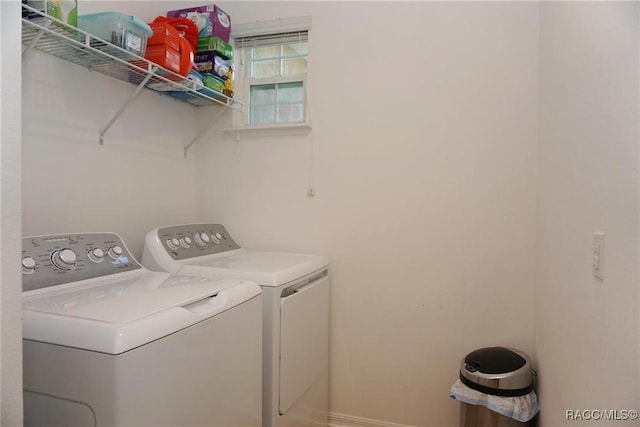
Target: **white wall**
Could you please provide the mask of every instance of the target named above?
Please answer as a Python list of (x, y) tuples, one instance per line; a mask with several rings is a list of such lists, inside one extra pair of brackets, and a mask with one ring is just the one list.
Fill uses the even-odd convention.
[(21, 315), (20, 238), (20, 141), (21, 136), (20, 107), (21, 103), (20, 88), (20, 26), (19, 19), (20, 9), (18, 1), (0, 1), (0, 21), (2, 30), (0, 34), (0, 271), (0, 328), (1, 332), (0, 351), (0, 424), (4, 427), (16, 427), (22, 425), (22, 340)]
[[(235, 24), (311, 14), (309, 85), (313, 130), (310, 136), (244, 139), (239, 142), (220, 133), (198, 146), (198, 218), (204, 221), (222, 221), (246, 247), (322, 253), (330, 257), (333, 274), (330, 408), (333, 412), (417, 426), (457, 425), (458, 404), (448, 398), (449, 387), (456, 380), (461, 357), (481, 346), (510, 345), (532, 354), (535, 233), (538, 43), (538, 3), (338, 2), (220, 2)], [(306, 198), (310, 172), (310, 141), (314, 142), (312, 166), (316, 198)]]
[[(144, 91), (115, 123), (105, 136), (103, 146), (99, 145), (99, 132), (136, 87), (56, 59), (36, 51), (23, 66), (23, 235), (90, 231), (113, 231), (121, 234), (136, 257), (140, 258), (146, 231), (161, 225), (194, 221), (196, 212), (195, 159), (198, 150), (194, 147), (185, 160), (182, 147), (197, 134), (197, 108)], [(81, 14), (101, 10), (117, 10), (136, 14), (147, 21), (167, 10), (162, 4), (150, 7), (148, 2), (107, 3), (103, 2), (81, 3)]]
[[(536, 328), (535, 345), (540, 377), (541, 426), (576, 425), (575, 421), (566, 420), (566, 410), (612, 409), (640, 409), (639, 334), (639, 209), (639, 75), (639, 2), (543, 2), (541, 12), (540, 100), (540, 128), (538, 182), (538, 273), (536, 291)], [(593, 231), (605, 231), (604, 281), (594, 278), (591, 271)], [(611, 420), (590, 423), (590, 425), (612, 425)], [(640, 425), (637, 420), (623, 425)]]

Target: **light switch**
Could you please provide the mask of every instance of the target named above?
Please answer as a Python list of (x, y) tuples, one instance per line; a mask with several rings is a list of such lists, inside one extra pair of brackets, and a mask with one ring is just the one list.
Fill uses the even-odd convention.
[(605, 234), (602, 232), (594, 232), (593, 237), (593, 275), (603, 281), (604, 275), (604, 240)]

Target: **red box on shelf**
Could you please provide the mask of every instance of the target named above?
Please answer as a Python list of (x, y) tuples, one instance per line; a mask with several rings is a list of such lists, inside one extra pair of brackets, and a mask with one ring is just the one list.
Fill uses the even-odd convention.
[(181, 56), (179, 51), (163, 44), (157, 45), (148, 46), (145, 54), (145, 58), (165, 68), (174, 72), (179, 73), (181, 69)]
[(157, 22), (155, 23), (150, 23), (149, 25), (153, 31), (153, 35), (148, 39), (147, 44), (149, 46), (160, 45), (164, 45), (177, 51), (180, 51), (180, 35), (177, 29), (165, 22)]

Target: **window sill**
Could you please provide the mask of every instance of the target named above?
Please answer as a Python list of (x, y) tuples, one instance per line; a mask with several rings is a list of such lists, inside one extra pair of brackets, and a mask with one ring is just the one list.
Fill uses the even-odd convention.
[(231, 136), (236, 138), (247, 137), (274, 136), (284, 136), (307, 135), (312, 129), (310, 123), (291, 123), (289, 124), (257, 125), (229, 128), (223, 129), (224, 132)]

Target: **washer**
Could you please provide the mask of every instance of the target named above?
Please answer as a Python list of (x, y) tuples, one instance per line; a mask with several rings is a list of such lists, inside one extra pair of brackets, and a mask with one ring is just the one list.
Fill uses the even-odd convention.
[(27, 237), (22, 240), (23, 301), (24, 409), (25, 426), (67, 427), (72, 426), (92, 427), (261, 426), (261, 403), (262, 297), (261, 288), (254, 282), (232, 279), (214, 279), (148, 271), (136, 262), (120, 237), (113, 233), (78, 233), (73, 234)]
[(328, 426), (328, 366), (329, 298), (330, 283), (328, 261), (324, 256), (255, 251), (241, 248), (232, 238), (222, 224), (188, 224), (155, 229), (146, 234), (142, 263), (147, 269), (214, 278), (227, 277), (256, 281), (263, 289), (263, 427)]

